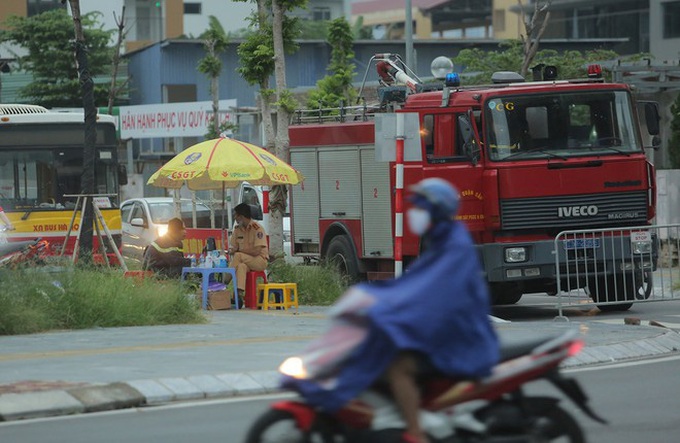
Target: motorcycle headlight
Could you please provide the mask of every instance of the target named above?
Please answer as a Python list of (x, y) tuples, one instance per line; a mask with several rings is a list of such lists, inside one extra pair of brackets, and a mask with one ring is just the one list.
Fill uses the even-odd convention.
[(306, 378), (307, 374), (304, 364), (301, 358), (297, 357), (288, 357), (279, 367), (279, 372), (285, 375), (298, 379), (302, 379)]

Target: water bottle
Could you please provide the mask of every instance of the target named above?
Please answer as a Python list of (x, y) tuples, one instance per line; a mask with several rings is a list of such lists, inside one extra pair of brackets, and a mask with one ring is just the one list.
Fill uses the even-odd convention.
[(205, 263), (205, 267), (208, 268), (212, 268), (213, 266), (213, 258), (211, 254), (209, 253), (206, 254)]
[(196, 261), (196, 256), (195, 254), (191, 254), (190, 257), (191, 266), (192, 268), (196, 267), (197, 262)]
[(226, 268), (227, 266), (227, 260), (225, 255), (223, 251), (219, 257), (219, 267), (222, 268)]
[(205, 256), (202, 254), (201, 254), (199, 263), (199, 267), (204, 268), (205, 266)]

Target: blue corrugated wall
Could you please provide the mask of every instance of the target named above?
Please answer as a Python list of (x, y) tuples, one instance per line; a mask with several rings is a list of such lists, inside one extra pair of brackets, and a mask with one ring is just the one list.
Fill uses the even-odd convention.
[[(199, 61), (204, 55), (204, 49), (200, 40), (168, 40), (128, 55), (131, 93), (130, 105), (162, 103), (162, 84), (196, 84), (197, 101), (210, 100), (209, 79), (196, 70)], [(317, 81), (327, 74), (326, 68), (330, 59), (331, 48), (325, 41), (302, 41), (297, 53), (286, 55), (287, 84), (289, 89), (314, 87)], [(258, 87), (247, 84), (236, 71), (239, 61), (236, 51), (240, 41), (231, 41), (221, 58), (223, 65), (219, 86), (221, 99), (237, 99), (239, 107), (254, 106)], [(431, 77), (429, 65), (434, 58), (441, 55), (453, 58), (464, 48), (477, 47), (490, 50), (497, 50), (499, 41), (485, 40), (474, 41), (468, 40), (429, 40), (414, 42), (417, 65), (415, 72), (422, 77)], [(404, 55), (404, 42), (373, 40), (354, 42), (356, 73), (355, 81), (360, 82), (368, 62), (375, 53), (395, 52)], [(580, 50), (597, 48), (609, 49), (617, 42), (599, 41), (595, 42), (581, 41), (542, 41), (541, 48), (562, 51), (575, 49)], [(370, 71), (367, 80), (376, 81), (376, 75)], [(275, 85), (273, 76), (270, 85), (273, 89)]]

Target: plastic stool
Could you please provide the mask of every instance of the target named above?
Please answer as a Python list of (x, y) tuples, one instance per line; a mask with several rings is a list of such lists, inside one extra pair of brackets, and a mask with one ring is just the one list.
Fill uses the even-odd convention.
[[(297, 283), (266, 283), (257, 285), (258, 302), (257, 306), (263, 310), (267, 310), (271, 308), (279, 308), (288, 309), (294, 306), (298, 311), (298, 302)], [(274, 301), (271, 300), (273, 295)]]
[(245, 302), (245, 307), (251, 309), (257, 309), (258, 304), (257, 301), (257, 282), (258, 278), (263, 279), (264, 283), (267, 284), (267, 277), (265, 271), (248, 271), (246, 275)]

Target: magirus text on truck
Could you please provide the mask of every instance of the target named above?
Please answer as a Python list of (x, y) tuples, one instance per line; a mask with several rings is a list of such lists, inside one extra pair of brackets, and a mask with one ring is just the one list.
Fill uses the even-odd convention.
[[(394, 128), (378, 116), (407, 113), (406, 147), (403, 169), (404, 188), (427, 177), (440, 177), (452, 182), (460, 192), (462, 205), (457, 218), (467, 223), (475, 240), (496, 304), (516, 303), (524, 293), (541, 292), (556, 293), (558, 274), (555, 267), (554, 240), (561, 231), (615, 228), (625, 236), (630, 234), (620, 228), (649, 225), (655, 214), (655, 178), (653, 165), (647, 161), (644, 149), (659, 147), (659, 115), (656, 103), (636, 101), (628, 85), (604, 82), (599, 67), (590, 66), (587, 79), (558, 80), (555, 67), (537, 68), (533, 82), (511, 72), (495, 72), (490, 85), (462, 87), (457, 74), (437, 74), (439, 83), (423, 83), (395, 54), (377, 54), (368, 65), (377, 67), (379, 85), (372, 101), (368, 97), (372, 91), (362, 85), (360, 106), (298, 112), (290, 131), (290, 163), (307, 177), (303, 186), (292, 189), (291, 205), (293, 253), (332, 259), (352, 278), (380, 279), (395, 275), (395, 195), (397, 167), (394, 160), (384, 161), (383, 144), (394, 142)], [(634, 285), (641, 281), (631, 270), (602, 263), (598, 267), (617, 279)], [(419, 240), (404, 229), (402, 253), (405, 265), (419, 254)], [(622, 309), (629, 307), (627, 290), (615, 295)], [(585, 287), (598, 283), (582, 279), (578, 283)]]

